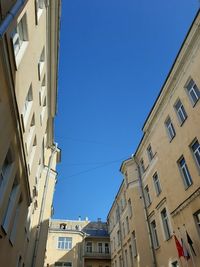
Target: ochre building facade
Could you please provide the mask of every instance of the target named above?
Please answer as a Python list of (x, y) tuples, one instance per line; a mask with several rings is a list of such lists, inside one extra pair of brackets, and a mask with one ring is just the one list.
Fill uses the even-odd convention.
[(56, 179), (56, 165), (60, 160), (60, 150), (54, 142), (54, 117), (56, 113), (57, 91), (57, 71), (58, 59), (60, 12), (60, 1), (24, 0), (0, 0), (0, 75), (1, 79), (0, 88), (0, 205), (0, 266), (17, 267), (29, 266), (34, 267), (43, 267), (49, 220), (52, 210), (52, 201)]
[[(200, 122), (200, 12), (198, 12), (161, 90), (143, 126), (143, 137), (134, 154), (128, 159), (123, 162), (120, 169), (124, 178), (108, 215), (109, 229), (111, 244), (111, 259), (113, 267), (150, 267), (154, 266), (161, 267), (194, 267), (200, 266)], [(174, 237), (179, 241), (183, 256), (179, 256)]]
[(110, 252), (110, 241), (107, 227), (107, 223), (104, 223), (100, 221), (95, 222), (91, 222), (87, 220), (89, 219), (84, 220), (78, 219), (80, 220), (52, 220), (50, 225), (47, 244), (46, 251), (45, 263), (45, 267), (63, 266), (74, 267), (111, 267)]

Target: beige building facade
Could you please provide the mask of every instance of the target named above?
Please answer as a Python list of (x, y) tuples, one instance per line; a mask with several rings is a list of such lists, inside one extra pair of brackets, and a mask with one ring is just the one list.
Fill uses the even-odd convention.
[[(136, 151), (130, 158), (123, 162), (120, 169), (124, 177), (120, 188), (108, 215), (109, 228), (111, 243), (111, 252), (112, 266), (117, 267), (148, 266), (169, 267), (200, 266), (200, 122), (200, 35), (200, 13), (198, 12), (170, 71), (155, 103), (143, 126), (143, 137)], [(184, 256), (179, 257), (175, 242), (174, 235), (178, 239), (181, 245), (190, 255), (188, 260)]]
[(87, 220), (89, 219), (84, 220), (78, 219), (80, 220), (52, 220), (50, 224), (47, 244), (45, 262), (44, 266), (47, 267), (61, 266), (78, 267), (110, 267), (110, 241), (108, 233), (107, 224), (100, 221), (96, 222), (91, 222)]
[(60, 0), (53, 1), (31, 0), (26, 1), (12, 0), (0, 0), (0, 75), (1, 79), (0, 88), (0, 194), (0, 266), (19, 267), (25, 266), (38, 267), (43, 266), (45, 249), (49, 222), (52, 210), (52, 202), (57, 173), (56, 172), (56, 165), (60, 160), (60, 150), (54, 142), (54, 118), (56, 113), (57, 91), (57, 78), (60, 12)]

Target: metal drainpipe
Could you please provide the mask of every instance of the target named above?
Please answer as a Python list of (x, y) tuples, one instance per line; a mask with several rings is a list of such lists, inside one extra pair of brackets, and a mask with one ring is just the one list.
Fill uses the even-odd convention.
[(15, 17), (20, 10), (22, 8), (26, 1), (24, 0), (17, 0), (13, 7), (11, 9), (8, 13), (5, 18), (0, 25), (0, 37), (2, 38), (5, 33), (7, 30), (9, 26), (15, 18)]
[(39, 242), (40, 233), (41, 229), (41, 225), (43, 217), (45, 205), (46, 203), (46, 198), (48, 187), (50, 173), (53, 159), (54, 154), (57, 152), (57, 143), (55, 143), (55, 145), (51, 147), (53, 150), (49, 159), (48, 166), (47, 174), (46, 176), (44, 188), (44, 193), (42, 198), (41, 209), (39, 217), (37, 230), (35, 243), (33, 257), (32, 263), (32, 267), (35, 267), (37, 254), (38, 250)]
[(150, 221), (149, 221), (147, 205), (146, 205), (144, 192), (142, 179), (141, 174), (140, 167), (137, 161), (136, 157), (135, 156), (135, 160), (137, 167), (138, 171), (138, 175), (139, 185), (141, 190), (143, 202), (144, 209), (146, 220), (148, 233), (150, 242), (150, 246), (151, 250), (152, 258), (153, 267), (157, 267), (157, 264), (156, 257), (153, 245), (153, 239), (150, 227)]
[(116, 200), (117, 207), (119, 214), (119, 226), (120, 240), (122, 255), (122, 266), (121, 267), (128, 267), (126, 266), (125, 266), (124, 259), (124, 251), (122, 241), (123, 240), (122, 235), (122, 228), (121, 223), (120, 208), (118, 203)]

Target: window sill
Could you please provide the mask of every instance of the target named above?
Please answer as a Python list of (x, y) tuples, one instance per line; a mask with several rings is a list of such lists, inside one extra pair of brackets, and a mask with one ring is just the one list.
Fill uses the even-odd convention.
[(28, 45), (28, 41), (24, 41), (21, 46), (19, 52), (15, 56), (16, 70), (18, 69), (22, 59), (26, 50)]

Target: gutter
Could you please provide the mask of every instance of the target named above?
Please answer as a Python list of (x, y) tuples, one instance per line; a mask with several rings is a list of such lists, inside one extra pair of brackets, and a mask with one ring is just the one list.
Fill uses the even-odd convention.
[(11, 9), (8, 13), (5, 18), (2, 22), (0, 26), (0, 38), (4, 38), (3, 37), (6, 32), (8, 28), (15, 18), (17, 14), (21, 9), (24, 5), (26, 1), (27, 0), (17, 0), (13, 7)]
[(52, 164), (53, 160), (53, 157), (58, 150), (57, 146), (57, 142), (55, 145), (51, 147), (52, 151), (51, 155), (49, 159), (48, 166), (48, 168), (46, 176), (44, 188), (44, 192), (42, 198), (41, 209), (38, 222), (36, 237), (35, 242), (33, 257), (32, 262), (32, 267), (36, 266), (36, 260), (38, 251), (39, 241), (40, 237), (41, 225), (43, 218), (44, 211), (46, 202), (46, 197), (48, 189), (49, 180), (51, 169)]
[(155, 252), (153, 244), (153, 239), (150, 227), (150, 224), (148, 210), (145, 200), (144, 190), (143, 183), (141, 175), (140, 167), (137, 161), (137, 159), (135, 156), (135, 160), (137, 167), (138, 172), (138, 176), (139, 186), (141, 191), (143, 202), (143, 204), (145, 216), (147, 227), (148, 234), (149, 236), (150, 246), (152, 257), (152, 261), (153, 267), (158, 267), (157, 263), (156, 258)]

